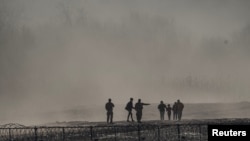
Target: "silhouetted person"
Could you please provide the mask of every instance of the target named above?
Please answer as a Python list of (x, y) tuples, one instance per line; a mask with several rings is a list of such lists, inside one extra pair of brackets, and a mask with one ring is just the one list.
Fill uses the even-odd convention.
[(175, 102), (172, 108), (173, 112), (173, 120), (177, 120), (177, 102)]
[(177, 100), (177, 105), (176, 103), (177, 107), (177, 110), (178, 120), (181, 120), (182, 116), (182, 112), (184, 108), (184, 104), (181, 102), (179, 101), (181, 100)]
[(164, 117), (166, 106), (163, 102), (162, 100), (158, 106), (158, 108), (160, 112), (160, 120), (164, 120)]
[(138, 124), (139, 123), (141, 123), (142, 113), (143, 105), (151, 105), (146, 103), (141, 103), (141, 99), (138, 99), (138, 101), (135, 105), (136, 115)]
[(168, 104), (168, 106), (166, 108), (167, 113), (168, 117), (168, 120), (172, 119), (171, 118), (171, 113), (172, 107), (171, 109), (170, 104)]
[(128, 123), (129, 121), (129, 117), (131, 117), (132, 122), (134, 122), (132, 112), (133, 107), (134, 109), (133, 104), (133, 98), (130, 98), (130, 100), (127, 104), (125, 108), (128, 112), (127, 121)]
[(108, 99), (110, 100), (106, 103), (105, 107), (107, 112), (107, 123), (113, 123), (113, 111), (114, 105), (111, 101), (111, 99)]

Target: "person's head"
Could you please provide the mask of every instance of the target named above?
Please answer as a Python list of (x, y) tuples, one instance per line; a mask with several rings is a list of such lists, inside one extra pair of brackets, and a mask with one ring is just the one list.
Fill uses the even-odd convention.
[(170, 107), (170, 104), (168, 104), (168, 107)]
[(130, 101), (133, 101), (133, 98), (130, 98)]
[(109, 98), (108, 101), (111, 102), (111, 98)]
[(178, 98), (177, 102), (179, 103), (180, 101)]
[(160, 101), (161, 104), (163, 104), (163, 101)]
[(141, 101), (141, 99), (138, 99), (139, 104)]

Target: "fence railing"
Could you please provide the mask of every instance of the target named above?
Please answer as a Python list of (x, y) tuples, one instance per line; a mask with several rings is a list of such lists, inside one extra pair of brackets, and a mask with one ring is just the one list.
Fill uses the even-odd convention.
[(94, 126), (90, 126), (68, 127), (31, 127), (9, 128), (0, 128), (0, 141), (188, 141), (186, 140), (195, 141), (208, 141), (207, 129), (207, 125), (195, 124), (180, 124), (166, 125), (144, 124), (128, 124), (126, 125), (116, 125)]

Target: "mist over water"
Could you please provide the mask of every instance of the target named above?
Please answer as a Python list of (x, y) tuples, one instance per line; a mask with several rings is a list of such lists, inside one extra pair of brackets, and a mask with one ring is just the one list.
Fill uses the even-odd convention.
[(30, 117), (34, 117), (30, 122), (37, 123), (52, 119), (66, 119), (61, 116), (55, 116), (55, 111), (63, 111), (77, 106), (91, 108), (91, 105), (103, 106), (110, 97), (115, 104), (125, 104), (131, 96), (137, 101), (138, 97), (148, 103), (158, 103), (161, 99), (170, 104), (179, 99), (185, 103), (237, 102), (250, 100), (249, 92), (250, 78), (249, 74), (250, 70), (249, 59), (250, 20), (249, 13), (250, 2), (244, 0), (210, 1), (201, 2), (196, 0), (180, 1), (166, 1), (158, 0), (153, 2), (148, 0), (130, 1), (111, 0), (105, 1), (89, 1), (45, 0), (41, 1), (25, 0), (0, 0), (0, 124), (14, 121), (28, 123)]

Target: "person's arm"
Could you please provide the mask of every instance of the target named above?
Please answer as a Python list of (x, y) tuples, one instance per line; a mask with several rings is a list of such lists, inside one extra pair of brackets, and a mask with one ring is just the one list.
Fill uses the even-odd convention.
[(130, 103), (131, 110), (132, 109), (134, 109), (133, 103)]
[(135, 105), (134, 107), (132, 102), (131, 107), (132, 105), (132, 109), (135, 109)]
[(133, 106), (133, 102), (131, 105), (132, 109), (135, 109), (135, 106)]

